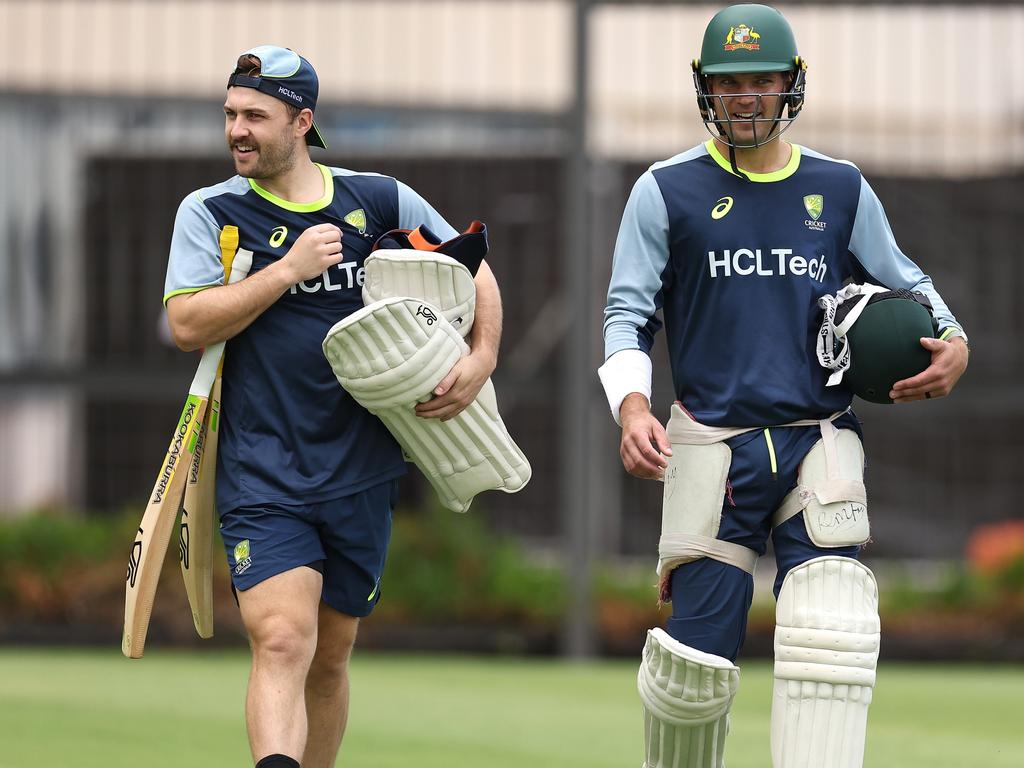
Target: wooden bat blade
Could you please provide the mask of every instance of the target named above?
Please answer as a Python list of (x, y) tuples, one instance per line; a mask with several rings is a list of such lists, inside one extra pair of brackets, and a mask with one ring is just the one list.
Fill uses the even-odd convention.
[(122, 640), (122, 651), (128, 658), (140, 658), (143, 654), (152, 608), (164, 558), (174, 526), (186, 479), (187, 469), (192, 459), (207, 404), (207, 398), (190, 394), (178, 422), (132, 546), (127, 569), (124, 628)]
[(211, 393), (201, 437), (191, 464), (184, 495), (179, 541), (180, 566), (197, 634), (207, 640), (214, 635), (213, 612), (213, 574), (214, 542), (216, 537), (215, 476), (220, 411), (221, 377), (217, 376)]
[[(180, 566), (196, 631), (201, 638), (207, 639), (213, 636), (213, 557), (217, 520), (215, 500), (217, 451), (219, 429), (224, 345), (221, 345), (222, 353), (219, 358), (215, 377), (212, 381), (212, 390), (199, 448), (192, 462), (185, 490), (179, 539)], [(251, 267), (253, 252), (238, 247), (238, 229), (227, 225), (222, 232), (220, 242), (226, 284), (234, 284), (245, 278)]]
[(182, 500), (189, 467), (196, 448), (208, 401), (224, 346), (222, 342), (206, 348), (189, 389), (189, 395), (170, 442), (168, 450), (151, 493), (130, 553), (127, 571), (124, 626), (121, 651), (129, 658), (138, 658), (142, 656), (161, 568)]

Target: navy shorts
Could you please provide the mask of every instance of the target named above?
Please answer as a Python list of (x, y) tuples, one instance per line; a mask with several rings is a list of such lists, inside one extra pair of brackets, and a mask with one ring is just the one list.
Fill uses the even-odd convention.
[(359, 618), (369, 614), (381, 596), (380, 582), (384, 569), (397, 483), (392, 480), (345, 497), (306, 505), (273, 503), (232, 509), (221, 516), (221, 532), (235, 589), (244, 591), (275, 575), (302, 566), (312, 566), (323, 574), (322, 600), (333, 609)]
[[(858, 558), (860, 547), (820, 548), (810, 541), (801, 512), (772, 531), (772, 516), (790, 490), (796, 487), (799, 465), (821, 436), (818, 426), (771, 428), (770, 433), (776, 459), (776, 471), (773, 475), (768, 442), (763, 431), (749, 432), (726, 441), (732, 451), (728, 492), (723, 509), (718, 539), (744, 545), (764, 555), (770, 535), (774, 546), (777, 569), (774, 591), (777, 596), (786, 575), (793, 567), (817, 557), (828, 555)], [(753, 595), (753, 577), (739, 568), (707, 557), (676, 567), (671, 577), (672, 616), (665, 628), (674, 639), (697, 649), (735, 660), (745, 637), (747, 618)], [(854, 416), (847, 414), (834, 421), (836, 428), (861, 430)]]

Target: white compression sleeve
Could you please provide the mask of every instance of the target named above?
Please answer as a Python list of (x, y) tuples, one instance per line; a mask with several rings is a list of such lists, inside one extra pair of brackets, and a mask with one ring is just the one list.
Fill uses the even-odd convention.
[(650, 357), (639, 349), (628, 349), (619, 351), (610, 356), (598, 370), (598, 374), (606, 395), (612, 415), (616, 423), (621, 427), (620, 410), (623, 400), (631, 393), (641, 393), (650, 402), (652, 387), (652, 363)]

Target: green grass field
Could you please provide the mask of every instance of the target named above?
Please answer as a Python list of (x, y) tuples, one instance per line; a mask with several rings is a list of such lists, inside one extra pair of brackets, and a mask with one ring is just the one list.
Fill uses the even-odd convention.
[[(557, 661), (370, 654), (357, 654), (353, 667), (353, 704), (349, 730), (337, 765), (364, 768), (636, 768), (641, 762), (641, 719), (632, 662), (601, 662), (575, 665)], [(127, 661), (118, 652), (0, 649), (0, 768), (182, 768), (245, 768), (249, 762), (242, 713), (248, 659), (242, 652), (202, 651), (188, 653), (150, 650), (141, 661)], [(1024, 731), (1018, 723), (1024, 699), (1024, 669), (1018, 667), (910, 666), (882, 663), (870, 719), (866, 766), (877, 768), (1018, 768), (1024, 764)], [(727, 755), (729, 768), (768, 768), (769, 664), (744, 663)]]

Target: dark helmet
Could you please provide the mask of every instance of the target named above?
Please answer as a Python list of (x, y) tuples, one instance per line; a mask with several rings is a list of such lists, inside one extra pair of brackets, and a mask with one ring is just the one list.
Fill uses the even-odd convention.
[(692, 62), (698, 107), (706, 127), (730, 146), (736, 146), (725, 127), (732, 122), (722, 102), (721, 117), (715, 117), (714, 105), (721, 97), (710, 94), (708, 75), (768, 72), (792, 72), (788, 91), (762, 95), (781, 95), (777, 114), (771, 117), (751, 118), (753, 124), (767, 124), (766, 139), (759, 140), (756, 132), (753, 146), (759, 146), (777, 137), (794, 121), (803, 106), (806, 64), (797, 52), (796, 42), (790, 25), (780, 12), (768, 6), (756, 4), (741, 4), (727, 7), (712, 18), (705, 31), (700, 57)]
[[(846, 333), (850, 354), (850, 368), (844, 373), (843, 382), (855, 394), (865, 400), (877, 403), (892, 403), (889, 394), (895, 382), (915, 376), (927, 368), (931, 362), (931, 353), (920, 345), (921, 337), (934, 337), (936, 330), (929, 301), (923, 294), (903, 289), (872, 294), (868, 299), (860, 315)], [(842, 319), (838, 311), (836, 318), (837, 325)]]

